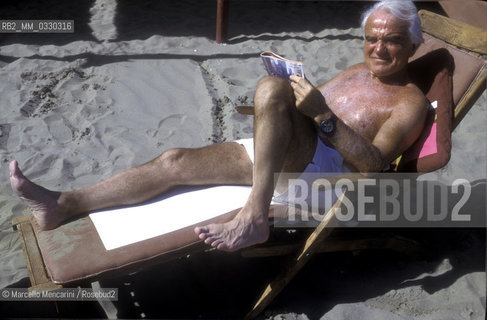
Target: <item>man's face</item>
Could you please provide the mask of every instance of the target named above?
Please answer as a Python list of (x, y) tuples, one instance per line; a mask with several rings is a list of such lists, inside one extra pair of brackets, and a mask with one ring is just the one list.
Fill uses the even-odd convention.
[(406, 67), (409, 58), (414, 52), (414, 47), (410, 39), (408, 32), (408, 26), (407, 22), (396, 18), (385, 9), (379, 9), (370, 15), (365, 26), (365, 37), (364, 52), (365, 62), (371, 73), (379, 78), (393, 75), (401, 71)]

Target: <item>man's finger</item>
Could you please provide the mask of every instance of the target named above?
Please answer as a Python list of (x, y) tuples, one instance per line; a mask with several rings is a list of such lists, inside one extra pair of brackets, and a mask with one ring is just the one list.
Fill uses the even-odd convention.
[(289, 79), (290, 79), (292, 83), (296, 83), (300, 82), (300, 80), (304, 79), (304, 78), (294, 75), (290, 75)]

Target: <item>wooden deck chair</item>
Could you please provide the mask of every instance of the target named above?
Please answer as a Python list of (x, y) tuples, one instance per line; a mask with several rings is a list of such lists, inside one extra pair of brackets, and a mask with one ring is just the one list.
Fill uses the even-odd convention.
[[(419, 15), (421, 20), (425, 42), (411, 59), (408, 67), (410, 76), (431, 102), (436, 101), (438, 108), (430, 110), (423, 133), (412, 147), (405, 152), (393, 165), (395, 172), (429, 172), (440, 168), (447, 164), (450, 158), (451, 146), (451, 134), (485, 89), (487, 77), (487, 61), (479, 56), (487, 54), (487, 32), (428, 11), (420, 10)], [(333, 239), (322, 240), (331, 234), (330, 223), (334, 218), (327, 216), (313, 232), (285, 270), (273, 282), (269, 283), (246, 318), (252, 319), (262, 312), (312, 256), (314, 252), (347, 251), (374, 248), (385, 248), (409, 251), (416, 249), (406, 241), (394, 238)], [(291, 253), (293, 248), (286, 245), (275, 248), (262, 246), (245, 250), (246, 256), (265, 256)], [(240, 112), (252, 115), (252, 110), (247, 107), (239, 107)], [(481, 192), (485, 192), (485, 182), (475, 187)]]
[[(105, 249), (91, 220), (85, 217), (69, 222), (53, 230), (41, 231), (30, 216), (14, 218), (13, 224), (19, 233), (32, 287), (37, 289), (48, 288), (54, 289), (64, 286), (73, 286), (142, 269), (147, 266), (165, 262), (207, 248), (195, 235), (191, 226), (160, 236), (109, 251)], [(459, 50), (442, 41), (452, 39), (455, 45), (462, 45), (464, 41), (469, 39), (472, 32), (485, 40), (485, 34), (462, 24), (425, 12), (420, 12), (425, 32), (432, 35), (431, 42), (440, 41), (441, 45), (451, 50), (457, 67), (453, 75), (453, 96), (456, 107), (454, 125), (460, 121), (485, 88), (485, 71), (486, 61), (470, 54)], [(340, 199), (328, 213), (323, 221), (305, 242), (303, 248), (299, 253), (292, 266), (281, 278), (270, 284), (262, 297), (249, 314), (252, 318), (262, 310), (314, 253), (331, 230), (330, 225), (333, 224), (334, 210), (340, 206)], [(288, 206), (278, 205), (271, 206), (270, 217), (287, 215)], [(236, 214), (237, 210), (198, 224), (229, 221)], [(445, 36), (446, 29), (458, 31)], [(487, 51), (484, 46), (479, 52), (485, 54)], [(358, 247), (353, 243), (349, 243), (349, 247)], [(467, 45), (468, 50), (478, 50)], [(459, 75), (461, 80), (455, 80)]]

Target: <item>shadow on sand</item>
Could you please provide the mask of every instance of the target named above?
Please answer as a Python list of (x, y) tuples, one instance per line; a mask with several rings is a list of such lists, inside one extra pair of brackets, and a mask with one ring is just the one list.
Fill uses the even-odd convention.
[[(461, 277), (469, 273), (485, 271), (485, 230), (481, 228), (469, 229), (437, 229), (410, 229), (394, 230), (395, 234), (415, 239), (426, 245), (429, 250), (426, 258), (412, 257), (400, 252), (380, 250), (318, 254), (298, 274), (262, 315), (262, 317), (287, 313), (305, 314), (311, 319), (320, 318), (338, 304), (360, 302), (382, 295), (391, 290), (417, 285), (430, 294), (448, 287)], [(113, 302), (117, 318), (242, 318), (253, 304), (265, 286), (285, 265), (287, 257), (269, 258), (243, 258), (237, 253), (230, 254), (212, 251), (180, 259), (126, 276), (100, 281), (101, 288), (118, 288), (120, 300)], [(7, 317), (53, 317), (102, 318), (106, 316), (100, 305), (95, 302), (66, 302), (59, 304), (61, 314), (56, 313), (55, 304), (48, 302), (12, 302), (1, 304), (0, 313)], [(418, 277), (423, 274), (433, 272), (447, 258), (452, 268), (438, 275)], [(25, 279), (10, 287), (27, 287), (30, 283)]]

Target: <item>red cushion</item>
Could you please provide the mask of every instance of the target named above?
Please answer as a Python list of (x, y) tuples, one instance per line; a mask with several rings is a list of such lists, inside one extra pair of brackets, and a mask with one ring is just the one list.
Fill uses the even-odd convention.
[(415, 84), (423, 91), (430, 102), (436, 102), (437, 106), (436, 109), (430, 108), (426, 121), (425, 128), (422, 134), (414, 144), (404, 153), (398, 165), (397, 170), (403, 172), (428, 172), (436, 170), (444, 166), (449, 161), (451, 152), (451, 131), (452, 125), (453, 103), (452, 77), (454, 66), (453, 59), (448, 50), (441, 48), (427, 53), (411, 62), (408, 67), (409, 76)]

